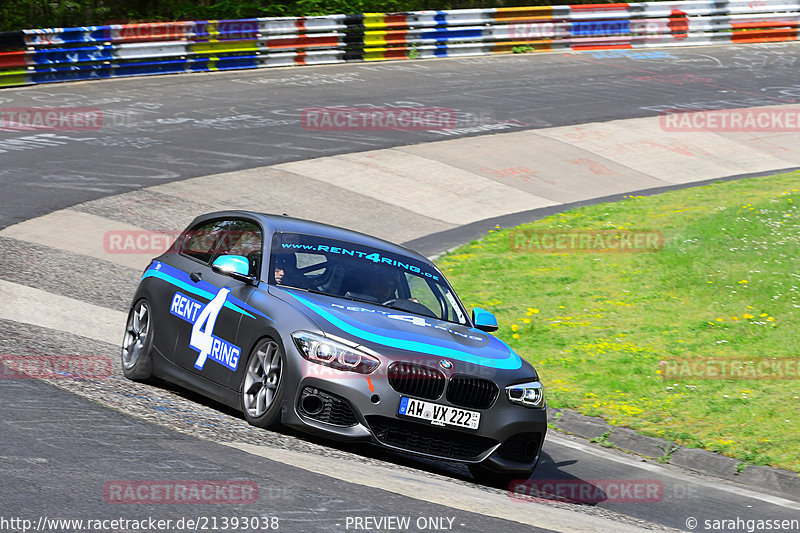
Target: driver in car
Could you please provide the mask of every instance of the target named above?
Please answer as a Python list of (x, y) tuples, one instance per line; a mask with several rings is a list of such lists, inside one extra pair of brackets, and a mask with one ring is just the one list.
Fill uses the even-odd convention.
[(298, 269), (296, 265), (296, 256), (292, 253), (277, 255), (273, 274), (276, 284), (290, 285), (304, 289), (306, 285), (304, 276)]

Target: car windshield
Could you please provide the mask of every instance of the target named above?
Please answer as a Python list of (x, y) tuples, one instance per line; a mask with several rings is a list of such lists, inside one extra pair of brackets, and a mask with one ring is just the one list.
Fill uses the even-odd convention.
[(270, 268), (270, 283), (388, 307), (415, 314), (461, 324), (468, 324), (464, 310), (440, 272), (430, 263), (364, 245), (296, 233), (279, 233), (274, 236)]

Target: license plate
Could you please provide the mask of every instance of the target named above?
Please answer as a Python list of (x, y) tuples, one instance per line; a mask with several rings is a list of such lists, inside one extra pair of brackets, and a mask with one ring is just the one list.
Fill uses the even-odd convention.
[(444, 426), (448, 425), (471, 429), (478, 429), (481, 413), (477, 412), (406, 397), (401, 397), (401, 400), (398, 411), (400, 415), (417, 418), (430, 421), (432, 425)]

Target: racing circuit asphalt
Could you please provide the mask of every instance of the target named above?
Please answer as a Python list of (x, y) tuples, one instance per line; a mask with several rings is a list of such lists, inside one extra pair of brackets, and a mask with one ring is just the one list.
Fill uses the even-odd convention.
[[(491, 57), (376, 64), (359, 64), (133, 79), (0, 90), (0, 106), (76, 106), (100, 108), (117, 123), (100, 131), (40, 133), (0, 131), (0, 228), (76, 204), (175, 180), (323, 156), (490, 133), (658, 115), (665, 108), (747, 107), (793, 103), (800, 90), (800, 46), (770, 45)], [(800, 513), (800, 495), (767, 494), (653, 462), (551, 432), (536, 479), (658, 479), (664, 486), (664, 498), (658, 503), (536, 504), (514, 501), (499, 490), (474, 485), (462, 467), (251, 428), (238, 415), (166, 384), (154, 387), (124, 381), (117, 368), (109, 380), (91, 381), (0, 380), (2, 411), (0, 517), (49, 517), (76, 518), (214, 516), (279, 516), (284, 531), (342, 531), (347, 516), (454, 516), (454, 531), (569, 530), (608, 530), (628, 527), (684, 529), (687, 518), (796, 518)], [(118, 312), (126, 311), (133, 289), (129, 268), (39, 246), (18, 247), (20, 241), (0, 236), (0, 276), (5, 280), (81, 299)], [(483, 125), (455, 136), (429, 132), (308, 132), (298, 123), (300, 109), (321, 106), (444, 106), (458, 110), (466, 126)], [(103, 485), (110, 480), (256, 479), (261, 493), (258, 504), (205, 506), (112, 505), (103, 501)], [(2, 319), (0, 354), (101, 354), (116, 358), (118, 347), (89, 337)], [(363, 212), (366, 225), (379, 222), (381, 212)], [(41, 266), (47, 261), (49, 275), (42, 279)]]
[[(309, 158), (446, 139), (453, 136), (425, 131), (327, 132), (304, 130), (299, 120), (303, 109), (325, 106), (441, 107), (456, 110), (461, 125), (487, 127), (470, 135), (659, 115), (660, 110), (747, 107), (793, 103), (800, 94), (797, 47), (789, 43), (763, 46), (706, 47), (666, 50), (627, 50), (375, 63), (185, 75), (46, 85), (0, 91), (0, 107), (98, 107), (105, 115), (103, 131), (35, 133), (23, 141), (19, 132), (0, 132), (0, 227), (92, 199), (179, 179)], [(487, 129), (510, 121), (520, 123), (501, 130)]]

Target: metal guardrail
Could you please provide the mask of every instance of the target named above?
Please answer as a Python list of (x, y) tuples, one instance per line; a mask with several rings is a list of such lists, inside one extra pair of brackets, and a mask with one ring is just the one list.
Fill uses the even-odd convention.
[(129, 76), (361, 61), (462, 56), (531, 51), (637, 48), (797, 40), (800, 29), (800, 0), (692, 0), (688, 1), (573, 5), (320, 16), (153, 23), (23, 30), (0, 33), (0, 87)]

